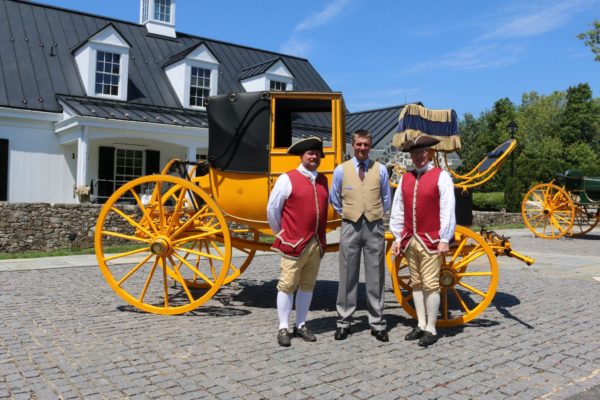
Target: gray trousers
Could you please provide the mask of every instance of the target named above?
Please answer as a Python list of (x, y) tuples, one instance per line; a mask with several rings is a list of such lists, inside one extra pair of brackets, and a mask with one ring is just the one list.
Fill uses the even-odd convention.
[(384, 302), (385, 260), (384, 224), (382, 219), (370, 222), (363, 216), (356, 223), (343, 219), (340, 234), (339, 265), (339, 282), (336, 306), (339, 317), (337, 327), (349, 328), (352, 321), (352, 317), (357, 305), (357, 292), (361, 260), (361, 250), (364, 259), (367, 305), (369, 324), (374, 330), (385, 330), (386, 322), (383, 318)]

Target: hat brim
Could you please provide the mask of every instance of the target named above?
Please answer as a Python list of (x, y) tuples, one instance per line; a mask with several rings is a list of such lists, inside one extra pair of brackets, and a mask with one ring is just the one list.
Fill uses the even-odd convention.
[(408, 140), (402, 147), (401, 151), (404, 152), (412, 152), (410, 151), (426, 148), (430, 148), (436, 145), (440, 142), (437, 138), (427, 135), (421, 135), (413, 139)]
[(301, 156), (307, 151), (312, 150), (319, 151), (322, 158), (326, 157), (323, 151), (323, 144), (321, 139), (316, 137), (309, 137), (311, 138), (304, 139), (294, 144), (288, 148), (287, 153)]

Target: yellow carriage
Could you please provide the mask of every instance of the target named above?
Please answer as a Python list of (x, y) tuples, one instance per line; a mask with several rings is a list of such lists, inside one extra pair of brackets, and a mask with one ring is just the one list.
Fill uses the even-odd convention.
[[(256, 252), (270, 250), (270, 240), (262, 239), (273, 235), (267, 223), (266, 208), (270, 191), (278, 176), (298, 166), (299, 157), (287, 154), (287, 148), (298, 138), (318, 135), (323, 139), (325, 156), (319, 169), (331, 182), (334, 168), (343, 161), (345, 150), (345, 107), (341, 93), (265, 92), (222, 95), (210, 98), (207, 107), (209, 122), (209, 144), (208, 161), (200, 163), (172, 160), (160, 174), (142, 177), (131, 181), (118, 188), (101, 209), (95, 231), (95, 250), (100, 269), (111, 288), (126, 302), (144, 311), (161, 314), (180, 314), (197, 308), (215, 295), (220, 287), (233, 281), (247, 268)], [(482, 236), (460, 225), (442, 271), (441, 280), (444, 294), (439, 325), (446, 326), (464, 324), (479, 315), (493, 299), (498, 280), (497, 254), (514, 255), (507, 240)], [(388, 232), (386, 238), (388, 245), (387, 261), (398, 300), (409, 314), (415, 315), (410, 299), (407, 271), (399, 259), (393, 260), (388, 250), (394, 237)], [(493, 172), (514, 146), (513, 141), (509, 146), (463, 177), (464, 187), (470, 187)], [(342, 221), (330, 206), (327, 218), (327, 231), (335, 230)], [(328, 244), (327, 251), (338, 251), (338, 244)], [(450, 299), (449, 294), (455, 295), (456, 302)]]
[(536, 184), (524, 196), (521, 209), (523, 218), (526, 225), (537, 237), (548, 239), (557, 239), (566, 235), (574, 237), (582, 236), (588, 233), (597, 226), (600, 221), (600, 177), (586, 177), (578, 170), (568, 170), (563, 174), (556, 174), (556, 179), (549, 183)]

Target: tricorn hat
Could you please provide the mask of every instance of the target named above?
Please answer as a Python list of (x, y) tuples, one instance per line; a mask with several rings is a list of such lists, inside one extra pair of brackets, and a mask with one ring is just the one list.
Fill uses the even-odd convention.
[(289, 147), (287, 151), (288, 154), (301, 155), (306, 151), (311, 150), (319, 150), (321, 154), (321, 157), (325, 157), (323, 150), (323, 143), (321, 139), (317, 137), (309, 137), (298, 142)]
[(413, 150), (424, 148), (428, 148), (433, 146), (439, 143), (439, 140), (434, 137), (427, 135), (422, 134), (416, 137), (405, 142), (401, 150), (403, 152), (409, 152)]

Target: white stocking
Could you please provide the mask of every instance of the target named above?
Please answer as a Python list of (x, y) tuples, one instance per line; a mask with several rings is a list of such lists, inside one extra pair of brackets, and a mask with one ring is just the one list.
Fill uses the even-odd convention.
[(416, 314), (417, 312), (418, 327), (425, 331), (426, 323), (426, 319), (425, 306), (424, 295), (422, 290), (413, 290), (413, 299), (415, 304)]
[(277, 307), (279, 322), (279, 329), (288, 329), (289, 318), (291, 313), (293, 300), (293, 293), (288, 294), (280, 291), (278, 291), (277, 300)]
[(312, 298), (313, 292), (305, 292), (298, 290), (296, 294), (295, 304), (296, 312), (296, 326), (299, 328), (305, 324), (310, 305)]
[(440, 296), (438, 292), (429, 292), (425, 294), (425, 300), (427, 312), (427, 321), (426, 330), (436, 335), (437, 333), (435, 328), (439, 309), (440, 301)]

